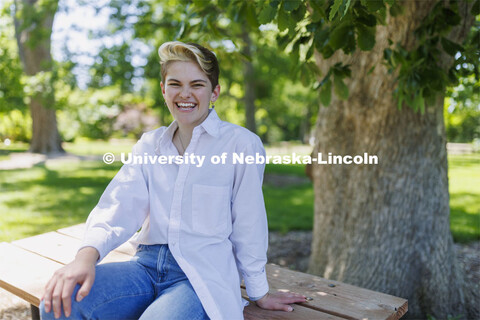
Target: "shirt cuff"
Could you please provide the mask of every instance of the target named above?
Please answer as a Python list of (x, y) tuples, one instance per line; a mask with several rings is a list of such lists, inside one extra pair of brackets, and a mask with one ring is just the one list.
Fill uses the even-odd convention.
[(257, 297), (250, 297), (248, 298), (252, 301), (255, 301), (259, 300), (265, 296), (267, 295), (265, 293), (265, 295)]
[(99, 228), (92, 228), (86, 233), (79, 250), (85, 247), (93, 247), (98, 251), (99, 255), (99, 259), (97, 261), (97, 265), (107, 255), (109, 251), (106, 247), (107, 239), (108, 236), (103, 229)]
[(253, 302), (261, 298), (268, 293), (269, 289), (265, 268), (262, 268), (262, 272), (252, 276), (243, 275), (244, 280), (247, 293), (248, 296), (254, 298), (250, 298)]

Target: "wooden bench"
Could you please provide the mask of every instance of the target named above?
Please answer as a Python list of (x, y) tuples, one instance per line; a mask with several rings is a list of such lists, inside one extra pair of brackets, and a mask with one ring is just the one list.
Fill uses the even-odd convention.
[[(290, 270), (269, 263), (266, 267), (271, 290), (292, 291), (298, 292), (312, 298), (311, 301), (295, 305), (294, 312), (273, 311), (263, 310), (252, 303), (244, 309), (244, 317), (248, 320), (273, 319), (306, 319), (310, 320), (333, 319), (400, 319), (407, 311), (407, 301), (404, 299), (307, 274)], [(83, 235), (84, 224), (82, 224), (8, 243), (0, 243), (0, 254), (2, 261), (0, 265), (0, 286), (30, 303), (33, 319), (39, 319), (39, 313), (38, 308), (43, 288), (48, 280), (57, 269), (73, 260)], [(102, 262), (124, 261), (130, 259), (134, 251), (129, 244), (124, 244), (108, 255)], [(246, 289), (242, 286), (242, 294), (247, 300)]]

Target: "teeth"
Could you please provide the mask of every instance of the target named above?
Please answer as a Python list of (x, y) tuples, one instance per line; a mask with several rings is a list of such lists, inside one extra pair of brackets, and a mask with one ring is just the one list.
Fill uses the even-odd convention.
[(192, 108), (195, 107), (195, 104), (191, 103), (178, 103), (176, 104), (180, 107), (188, 108)]

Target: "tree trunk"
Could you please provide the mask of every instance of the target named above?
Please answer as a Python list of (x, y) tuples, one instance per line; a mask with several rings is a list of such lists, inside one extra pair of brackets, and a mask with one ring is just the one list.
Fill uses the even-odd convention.
[[(48, 73), (52, 71), (52, 58), (50, 52), (50, 39), (54, 17), (58, 4), (56, 0), (45, 1), (43, 2), (35, 0), (17, 0), (15, 3), (16, 12), (15, 17), (15, 29), (19, 53), (24, 69), (26, 76), (34, 76), (42, 72)], [(32, 120), (32, 138), (29, 151), (37, 153), (64, 152), (61, 143), (61, 139), (57, 127), (53, 86), (49, 76), (44, 76), (40, 82), (41, 92), (35, 92), (30, 98), (30, 108)]]
[[(246, 128), (255, 133), (256, 133), (255, 110), (255, 90), (254, 67), (252, 62), (248, 60), (243, 61), (244, 69), (244, 82), (245, 94), (244, 98), (245, 106), (246, 124)], [(242, 37), (245, 43), (245, 47), (243, 50), (244, 55), (251, 57), (251, 40), (249, 35), (247, 31), (243, 31)]]
[[(462, 280), (456, 262), (449, 221), (449, 195), (448, 188), (446, 139), (443, 115), (443, 95), (437, 97), (435, 104), (426, 106), (425, 115), (415, 113), (406, 106), (398, 110), (392, 95), (395, 85), (395, 74), (389, 74), (382, 64), (383, 51), (388, 45), (387, 39), (402, 43), (408, 51), (413, 48), (416, 40), (413, 32), (430, 12), (436, 1), (404, 1), (405, 13), (394, 18), (388, 16), (386, 26), (377, 26), (376, 45), (370, 53), (358, 51), (348, 57), (341, 51), (326, 61), (316, 52), (316, 61), (323, 74), (338, 61), (351, 65), (352, 77), (346, 81), (350, 94), (348, 101), (339, 100), (335, 95), (329, 107), (320, 109), (316, 126), (314, 154), (321, 152), (325, 160), (329, 152), (338, 155), (378, 155), (378, 165), (313, 165), (315, 201), (315, 221), (309, 272), (348, 283), (406, 298), (409, 305), (408, 318), (424, 318), (429, 315), (444, 319), (449, 315), (467, 317), (462, 288)], [(452, 30), (449, 39), (461, 43), (469, 31), (474, 18), (463, 16), (463, 25)], [(444, 68), (450, 67), (453, 59), (445, 55), (439, 63)], [(463, 2), (459, 13), (466, 15), (465, 6)], [(375, 71), (366, 75), (373, 65)]]

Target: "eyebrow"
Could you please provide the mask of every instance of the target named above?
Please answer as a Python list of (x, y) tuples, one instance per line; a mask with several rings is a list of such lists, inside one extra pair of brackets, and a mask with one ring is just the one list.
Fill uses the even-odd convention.
[[(208, 82), (202, 79), (195, 79), (197, 80), (193, 80), (189, 83), (202, 82), (206, 83)], [(166, 80), (168, 81), (172, 81), (181, 83), (181, 81), (176, 79), (171, 78), (171, 79)]]

